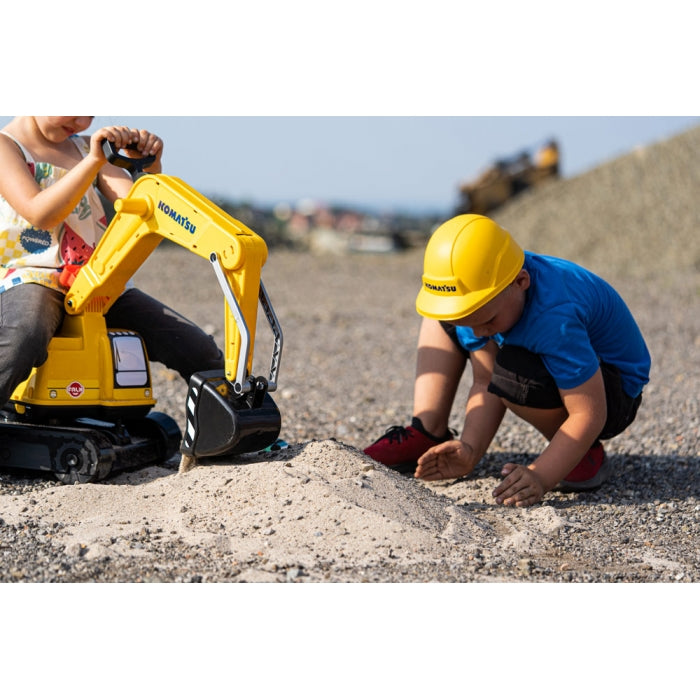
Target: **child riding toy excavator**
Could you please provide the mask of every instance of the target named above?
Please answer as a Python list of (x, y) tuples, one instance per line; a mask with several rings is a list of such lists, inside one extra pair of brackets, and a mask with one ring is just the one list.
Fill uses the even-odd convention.
[[(130, 171), (135, 181), (127, 198), (115, 201), (115, 215), (86, 265), (63, 273), (75, 276), (65, 297), (66, 317), (57, 335), (50, 341), (48, 359), (17, 387), (0, 416), (0, 469), (45, 473), (65, 483), (98, 481), (116, 472), (166, 461), (181, 449), (180, 472), (189, 470), (199, 457), (216, 457), (260, 451), (276, 443), (282, 425), (279, 410), (269, 393), (276, 390), (283, 335), (260, 275), (268, 254), (264, 240), (176, 177), (140, 173), (153, 159), (131, 159), (115, 151), (107, 140), (102, 144), (109, 161)], [(176, 422), (168, 415), (150, 410), (155, 406), (148, 360), (142, 339), (132, 331), (107, 328), (104, 315), (125, 288), (128, 281), (162, 240), (169, 240), (210, 261), (225, 300), (224, 370), (195, 373), (190, 379), (186, 402), (186, 424), (183, 436)], [(274, 338), (269, 377), (251, 376), (258, 305), (263, 309)]]

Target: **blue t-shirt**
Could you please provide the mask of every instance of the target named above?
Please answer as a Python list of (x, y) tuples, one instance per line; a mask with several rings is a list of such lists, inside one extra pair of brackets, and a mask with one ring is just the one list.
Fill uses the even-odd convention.
[[(531, 279), (522, 316), (510, 330), (491, 338), (499, 344), (519, 346), (539, 355), (559, 388), (565, 390), (577, 387), (592, 377), (602, 361), (617, 367), (621, 373), (623, 389), (631, 397), (637, 397), (649, 380), (650, 356), (639, 328), (626, 304), (612, 286), (599, 277), (572, 262), (526, 252), (524, 266)], [(466, 350), (475, 350), (484, 346), (489, 339), (476, 337), (471, 328), (458, 326), (455, 332), (460, 343)]]

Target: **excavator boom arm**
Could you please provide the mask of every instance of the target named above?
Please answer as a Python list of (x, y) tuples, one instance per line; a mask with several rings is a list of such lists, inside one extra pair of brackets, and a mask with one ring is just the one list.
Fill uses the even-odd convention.
[(168, 240), (211, 262), (226, 300), (225, 329), (225, 376), (238, 394), (250, 390), (249, 379), (252, 370), (252, 350), (254, 346), (258, 304), (261, 303), (275, 339), (268, 388), (275, 390), (283, 336), (261, 281), (261, 270), (267, 258), (267, 247), (263, 239), (242, 223), (229, 215), (176, 177), (163, 175), (144, 175), (136, 180), (127, 197), (115, 202), (115, 216), (89, 260), (81, 269), (66, 295), (65, 304), (68, 313), (74, 315), (95, 306), (104, 314), (125, 288), (129, 280), (162, 240)]

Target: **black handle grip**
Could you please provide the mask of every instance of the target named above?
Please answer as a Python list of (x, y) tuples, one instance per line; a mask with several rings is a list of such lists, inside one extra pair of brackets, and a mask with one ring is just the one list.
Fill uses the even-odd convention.
[(127, 170), (131, 173), (141, 172), (145, 168), (152, 164), (156, 158), (154, 155), (145, 156), (141, 158), (131, 158), (122, 154), (115, 148), (113, 143), (107, 140), (103, 140), (102, 145), (103, 151), (105, 156), (110, 163)]

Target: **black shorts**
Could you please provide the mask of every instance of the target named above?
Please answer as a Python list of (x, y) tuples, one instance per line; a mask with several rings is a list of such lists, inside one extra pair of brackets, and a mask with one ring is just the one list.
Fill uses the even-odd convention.
[[(538, 355), (520, 347), (505, 345), (498, 350), (493, 373), (488, 391), (514, 404), (535, 408), (550, 409), (563, 407), (563, 403), (560, 392), (553, 378)], [(642, 399), (642, 395), (632, 398), (623, 389), (619, 370), (614, 366), (601, 361), (601, 370), (605, 387), (607, 408), (607, 420), (599, 439), (609, 439), (619, 434), (633, 422)], [(458, 342), (454, 326), (442, 324), (445, 330), (463, 353), (469, 354)]]

